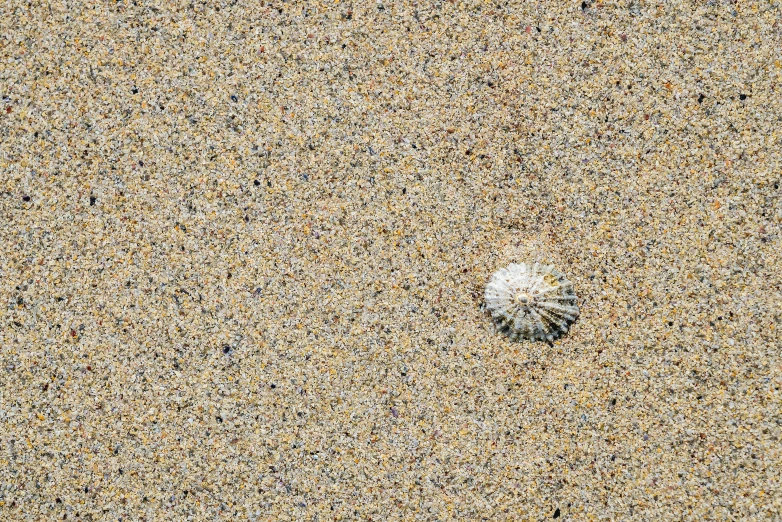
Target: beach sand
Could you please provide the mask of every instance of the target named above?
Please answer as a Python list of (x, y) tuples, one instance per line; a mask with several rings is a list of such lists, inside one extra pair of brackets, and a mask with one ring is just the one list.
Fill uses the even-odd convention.
[[(31, 3), (8, 0), (0, 10), (0, 451), (0, 520), (782, 520), (781, 200), (782, 18), (780, 3), (511, 2), (178, 2)], [(574, 283), (582, 314), (567, 336), (552, 343), (512, 342), (496, 332), (482, 302), (485, 284), (494, 270), (543, 250)]]

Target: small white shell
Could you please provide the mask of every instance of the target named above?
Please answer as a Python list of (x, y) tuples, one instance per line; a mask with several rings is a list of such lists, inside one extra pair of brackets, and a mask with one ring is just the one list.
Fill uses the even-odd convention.
[(495, 272), (487, 285), (485, 292), (486, 305), (499, 329), (513, 340), (527, 339), (552, 341), (567, 332), (579, 314), (576, 296), (571, 282), (551, 265), (536, 262), (532, 263), (512, 264)]

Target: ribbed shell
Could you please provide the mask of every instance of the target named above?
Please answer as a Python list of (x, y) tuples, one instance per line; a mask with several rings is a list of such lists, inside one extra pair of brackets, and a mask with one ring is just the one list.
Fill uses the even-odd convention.
[(567, 332), (579, 314), (576, 296), (571, 282), (560, 272), (551, 265), (536, 263), (510, 264), (507, 268), (502, 268), (493, 274), (485, 290), (486, 305), (499, 329), (513, 340), (527, 339), (552, 341)]

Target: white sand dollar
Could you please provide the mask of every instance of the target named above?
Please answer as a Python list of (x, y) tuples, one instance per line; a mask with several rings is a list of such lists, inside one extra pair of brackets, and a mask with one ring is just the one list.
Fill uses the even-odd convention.
[(513, 340), (521, 339), (551, 341), (566, 333), (579, 314), (576, 297), (572, 283), (552, 265), (535, 262), (533, 263), (512, 263), (494, 273), (485, 289), (485, 297), (486, 305), (499, 330)]

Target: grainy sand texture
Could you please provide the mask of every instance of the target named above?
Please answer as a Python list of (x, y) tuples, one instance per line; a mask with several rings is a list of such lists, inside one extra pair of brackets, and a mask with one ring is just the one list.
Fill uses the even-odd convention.
[[(303, 520), (782, 520), (782, 238), (782, 130), (782, 7), (780, 2), (506, 1), (155, 2), (144, 0), (77, 2), (4, 0), (0, 13), (0, 520)], [(487, 280), (496, 269), (542, 251), (574, 283), (581, 314), (567, 335), (552, 343), (512, 342), (495, 331), (482, 299)]]

